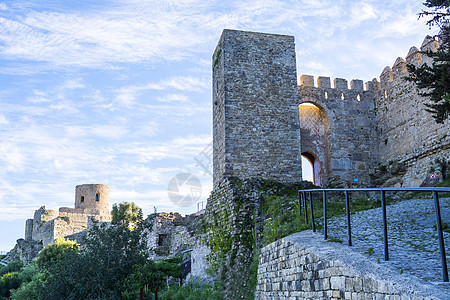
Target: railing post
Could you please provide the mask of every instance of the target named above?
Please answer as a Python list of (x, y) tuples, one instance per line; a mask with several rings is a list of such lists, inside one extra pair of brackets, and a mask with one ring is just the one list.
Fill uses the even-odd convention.
[(311, 219), (313, 232), (315, 232), (316, 231), (314, 217), (313, 205), (312, 192), (309, 192), (310, 202)]
[(307, 225), (308, 222), (308, 217), (307, 206), (306, 193), (307, 192), (303, 191), (303, 197), (304, 205), (305, 217), (305, 221)]
[(324, 234), (324, 239), (326, 240), (328, 238), (327, 229), (327, 217), (326, 200), (326, 192), (327, 191), (323, 190), (323, 212)]
[(301, 219), (302, 215), (302, 200), (301, 193), (302, 192), (298, 191), (298, 195), (299, 211), (299, 216)]
[(346, 211), (347, 215), (347, 223), (348, 241), (348, 245), (351, 246), (352, 246), (351, 231), (351, 227), (350, 212), (349, 195), (348, 191), (346, 189), (345, 191)]
[(381, 198), (382, 210), (383, 226), (383, 230), (384, 250), (384, 257), (385, 261), (388, 261), (389, 259), (388, 245), (387, 226), (386, 204), (385, 197), (385, 191), (383, 190), (381, 190)]
[(440, 207), (438, 193), (439, 192), (433, 191), (433, 196), (435, 209), (436, 223), (438, 234), (440, 253), (442, 265), (442, 269), (443, 281), (445, 282), (449, 282), (449, 281), (446, 258), (444, 241), (443, 236), (442, 224), (440, 211)]

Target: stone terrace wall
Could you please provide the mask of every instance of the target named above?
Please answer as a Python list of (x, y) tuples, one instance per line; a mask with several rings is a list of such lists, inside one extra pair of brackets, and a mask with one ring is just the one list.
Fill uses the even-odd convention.
[(296, 64), (294, 38), (289, 36), (231, 30), (224, 30), (213, 56), (213, 128), (214, 184), (216, 188), (223, 176), (234, 176), (240, 178), (261, 177), (286, 182), (295, 182), (301, 180), (300, 130), (299, 126)]
[(292, 235), (272, 243), (261, 249), (258, 271), (258, 283), (256, 293), (256, 299), (391, 299), (447, 299), (448, 295), (443, 295), (431, 284), (409, 275), (395, 273), (379, 264), (368, 260), (362, 254), (352, 251), (350, 247), (337, 243), (324, 242), (322, 234), (304, 231)]
[(404, 77), (408, 75), (406, 64), (413, 64), (417, 66), (427, 63), (431, 63), (431, 58), (418, 52), (427, 50), (436, 51), (439, 43), (427, 35), (420, 49), (412, 46), (405, 59), (399, 57), (395, 62), (392, 68), (386, 67), (380, 76), (380, 83), (374, 82), (378, 90), (376, 94), (377, 118), (377, 128), (379, 135), (379, 164), (388, 165), (393, 162), (398, 162), (406, 166), (407, 172), (389, 185), (418, 186), (424, 182), (430, 173), (439, 172), (439, 164), (436, 160), (443, 160), (448, 161), (450, 156), (450, 119), (445, 120), (444, 124), (437, 124), (431, 114), (427, 112), (424, 103), (431, 103), (431, 101), (419, 95), (419, 91), (412, 82), (406, 81)]
[(314, 103), (326, 115), (329, 127), (325, 131), (325, 147), (316, 147), (320, 142), (311, 129), (303, 122), (302, 113), (300, 108), (301, 145), (302, 151), (315, 151), (314, 155), (318, 156), (322, 166), (321, 174), (325, 185), (330, 178), (349, 187), (355, 185), (354, 178), (358, 178), (357, 186), (361, 185), (366, 186), (370, 184), (369, 170), (376, 160), (378, 155), (377, 148), (376, 127), (374, 97), (374, 87), (372, 82), (366, 83), (366, 91), (362, 80), (351, 80), (349, 89), (347, 80), (340, 78), (335, 78), (332, 89), (330, 77), (318, 77), (318, 87), (314, 87), (314, 76), (302, 75), (301, 84), (298, 88), (299, 104), (306, 103)]

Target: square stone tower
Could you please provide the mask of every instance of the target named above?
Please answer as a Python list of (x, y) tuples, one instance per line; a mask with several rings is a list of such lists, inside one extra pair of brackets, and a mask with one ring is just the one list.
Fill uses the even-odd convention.
[(218, 185), (224, 176), (235, 176), (240, 178), (261, 177), (286, 182), (301, 181), (301, 161), (299, 115), (294, 37), (290, 36), (230, 30), (224, 30), (212, 58), (213, 78), (213, 136), (214, 188)]

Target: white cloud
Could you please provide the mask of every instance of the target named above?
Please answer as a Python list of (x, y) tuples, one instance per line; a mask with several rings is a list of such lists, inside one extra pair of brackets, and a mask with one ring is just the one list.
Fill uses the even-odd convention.
[(185, 102), (189, 101), (189, 97), (185, 96), (187, 95), (177, 94), (169, 94), (162, 97), (157, 97), (157, 101), (162, 102)]
[[(116, 102), (123, 106), (130, 107), (136, 103), (136, 99), (144, 93), (151, 90), (163, 91), (164, 90), (175, 90), (193, 92), (200, 92), (205, 90), (209, 88), (209, 80), (190, 76), (177, 76), (169, 78), (160, 80), (159, 82), (142, 84), (138, 85), (125, 86), (115, 91), (117, 96), (115, 98)], [(177, 98), (179, 102), (183, 96), (178, 95), (174, 97)], [(164, 98), (157, 98), (158, 102), (159, 100)], [(169, 102), (167, 101), (160, 101), (163, 102)]]
[(9, 171), (16, 172), (23, 172), (24, 167), (25, 157), (22, 152), (22, 149), (17, 145), (10, 142), (2, 142), (0, 145), (0, 161), (2, 161), (5, 169)]
[(166, 142), (138, 143), (127, 144), (122, 147), (121, 152), (132, 155), (135, 155), (137, 160), (140, 162), (147, 162), (153, 160), (159, 160), (169, 158), (188, 159), (190, 160), (207, 146), (211, 141), (211, 136), (207, 135), (201, 135), (197, 136), (178, 137)]
[(379, 14), (376, 10), (372, 4), (366, 3), (362, 2), (364, 3), (359, 3), (352, 5), (351, 10), (351, 15), (350, 22), (353, 26), (358, 25), (363, 22), (372, 19), (376, 19)]
[(82, 79), (80, 78), (76, 79), (70, 79), (65, 81), (63, 85), (63, 88), (68, 89), (76, 89), (83, 88), (86, 86), (82, 83)]
[(5, 125), (9, 124), (9, 122), (7, 118), (3, 115), (0, 115), (0, 125)]
[(5, 3), (0, 3), (0, 10), (4, 10), (4, 11), (8, 10), (8, 9)]
[(122, 137), (128, 133), (128, 130), (122, 126), (116, 125), (97, 125), (95, 126), (89, 127), (92, 134), (98, 137), (112, 139), (118, 139)]

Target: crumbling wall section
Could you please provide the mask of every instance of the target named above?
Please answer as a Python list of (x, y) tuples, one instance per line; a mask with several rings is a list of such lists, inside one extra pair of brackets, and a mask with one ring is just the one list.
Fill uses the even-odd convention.
[(252, 264), (255, 245), (255, 232), (254, 221), (257, 215), (258, 207), (258, 196), (256, 193), (251, 196), (245, 197), (243, 193), (249, 186), (245, 182), (233, 177), (229, 177), (223, 179), (208, 199), (207, 210), (208, 234), (207, 239), (211, 252), (209, 256), (210, 267), (213, 274), (217, 274), (222, 283), (226, 299), (245, 299), (254, 292), (249, 285), (252, 277)]

